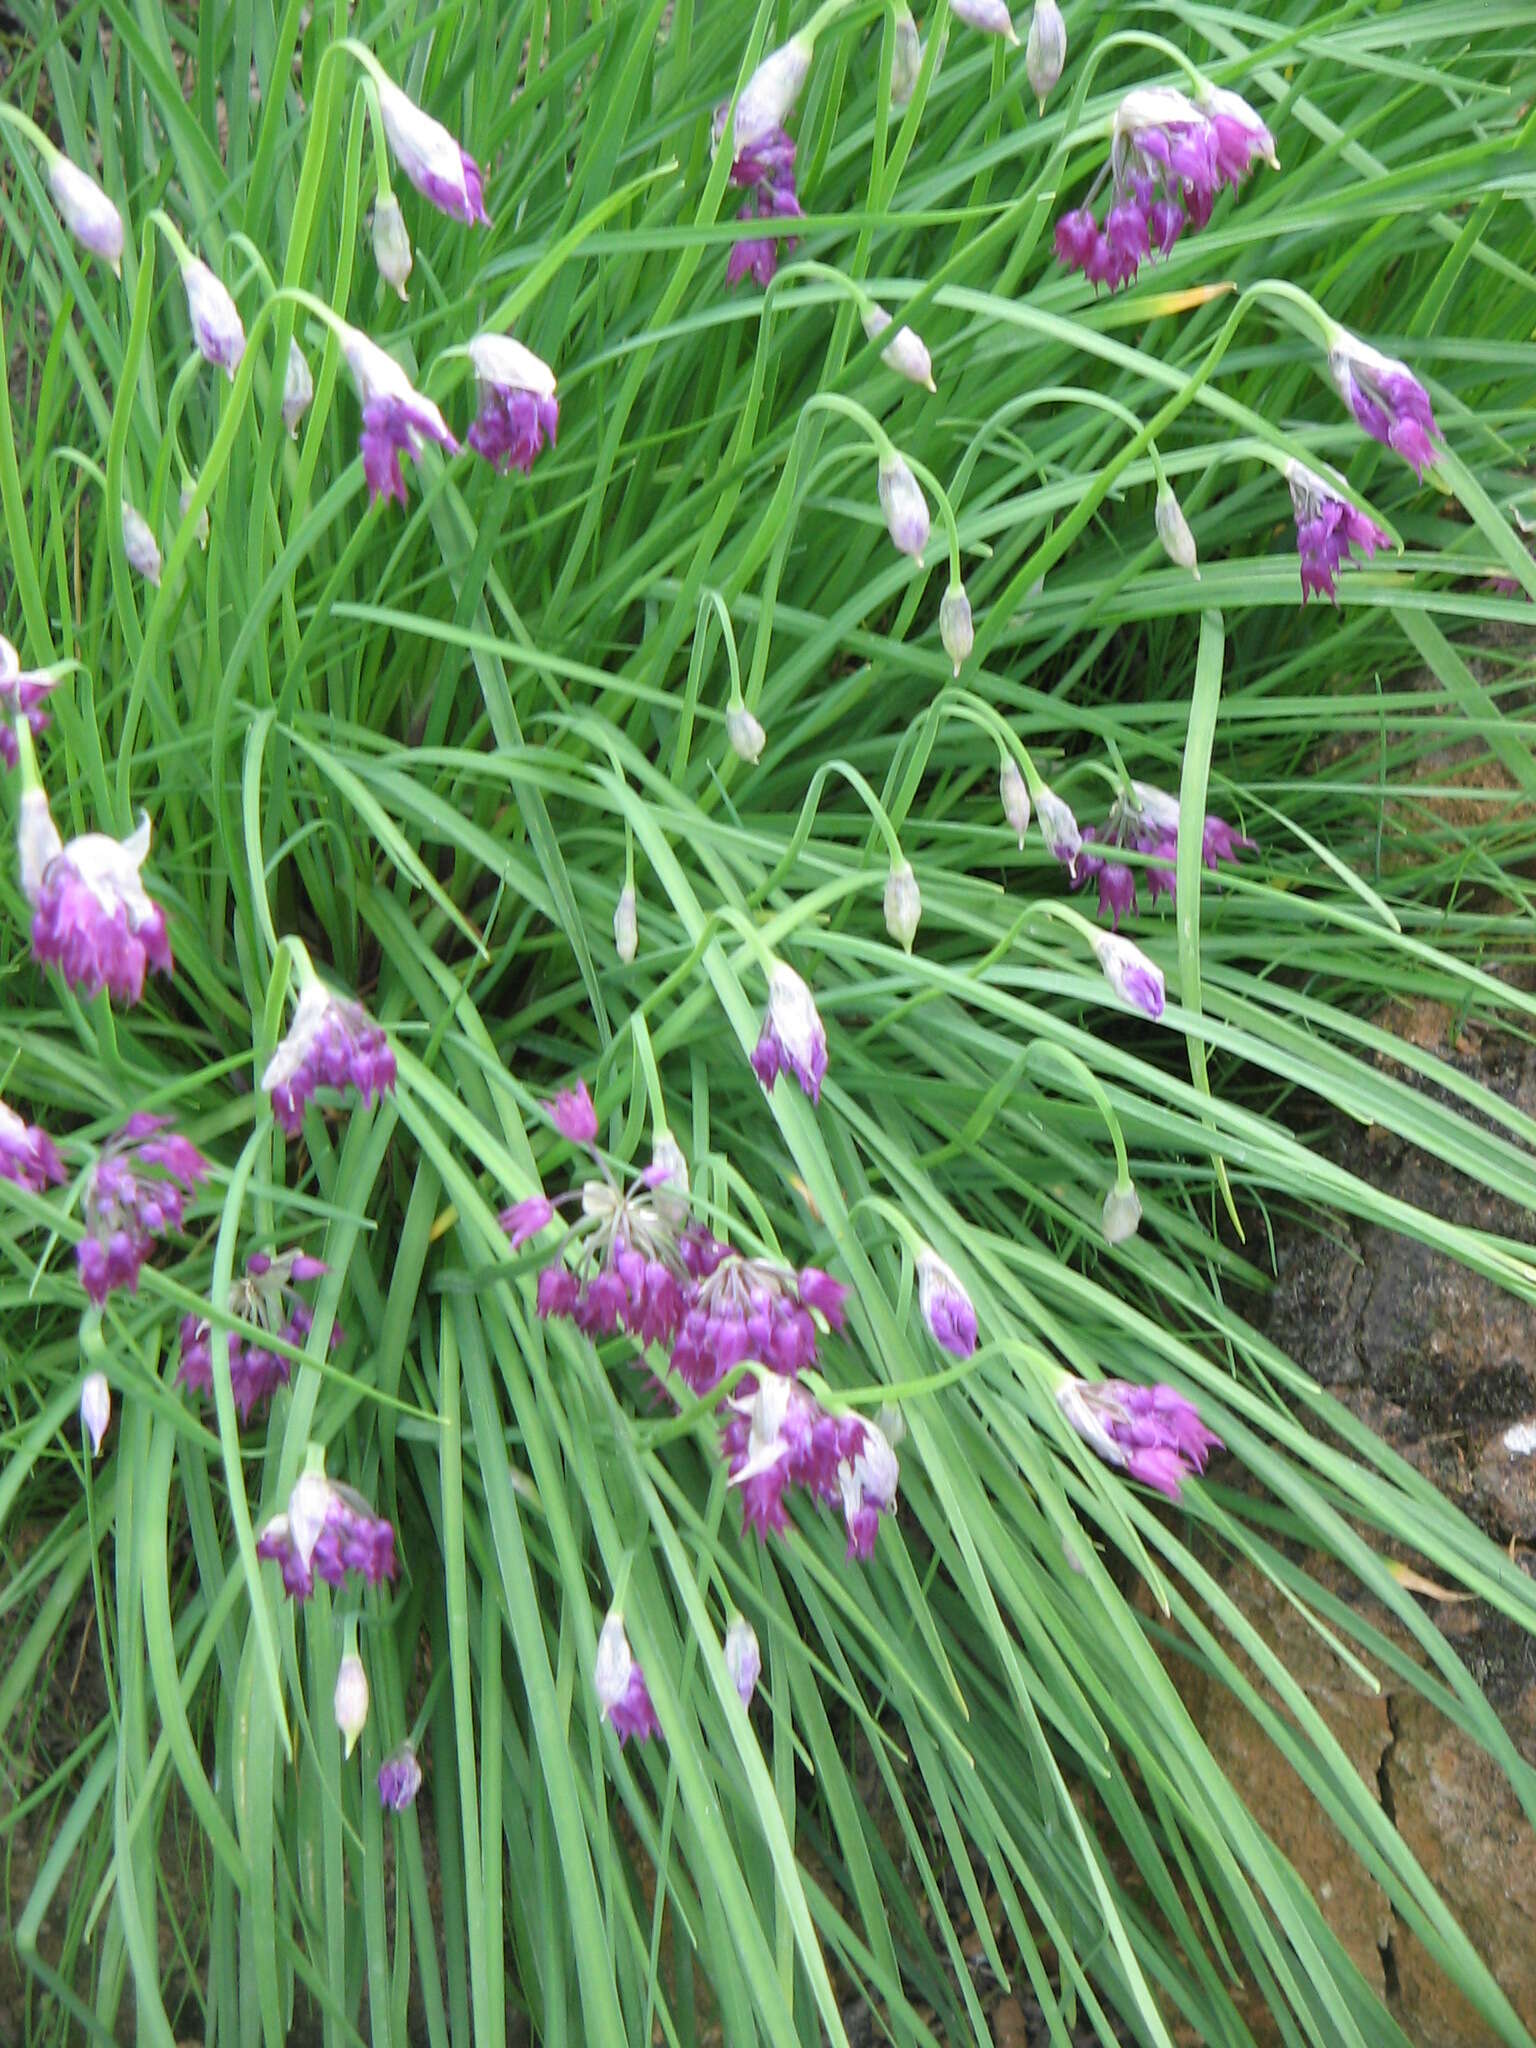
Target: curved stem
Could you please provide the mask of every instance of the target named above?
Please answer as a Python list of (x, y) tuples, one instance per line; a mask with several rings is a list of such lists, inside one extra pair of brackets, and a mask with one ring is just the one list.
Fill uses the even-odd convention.
[(1070, 1078), (1080, 1090), (1090, 1098), (1098, 1109), (1107, 1129), (1115, 1154), (1117, 1166), (1117, 1186), (1129, 1185), (1130, 1181), (1127, 1152), (1120, 1124), (1104, 1087), (1081, 1058), (1065, 1046), (1038, 1037), (1026, 1047), (1024, 1057), (1026, 1066), (1044, 1061), (1053, 1064)]

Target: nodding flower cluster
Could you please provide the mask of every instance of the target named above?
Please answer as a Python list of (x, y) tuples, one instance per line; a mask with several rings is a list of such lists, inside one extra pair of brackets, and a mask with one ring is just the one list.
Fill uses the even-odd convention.
[(305, 1105), (321, 1086), (339, 1090), (354, 1087), (366, 1106), (395, 1086), (397, 1063), (384, 1034), (355, 1000), (333, 994), (315, 979), (308, 979), (300, 994), (293, 1021), (263, 1072), (261, 1086), (270, 1095), (274, 1116), (286, 1135), (295, 1136), (302, 1128)]
[(1285, 473), (1290, 487), (1296, 522), (1303, 602), (1313, 593), (1336, 602), (1337, 577), (1351, 546), (1369, 559), (1377, 550), (1390, 544), (1389, 537), (1371, 518), (1335, 491), (1323, 477), (1295, 460), (1287, 462)]
[[(328, 1270), (322, 1261), (299, 1251), (279, 1254), (252, 1254), (244, 1276), (229, 1287), (229, 1312), (297, 1349), (302, 1347), (312, 1328), (313, 1312), (297, 1291), (297, 1285), (321, 1278)], [(236, 1407), (243, 1422), (292, 1375), (288, 1357), (231, 1332), (228, 1344), (229, 1374)], [(212, 1387), (211, 1327), (208, 1320), (189, 1313), (180, 1324), (177, 1382), (192, 1390), (210, 1392)], [(341, 1331), (333, 1325), (329, 1348), (334, 1349), (341, 1340)]]
[[(1148, 857), (1144, 875), (1152, 901), (1163, 893), (1173, 900), (1176, 892), (1175, 868), (1180, 812), (1178, 800), (1150, 784), (1134, 781), (1116, 797), (1104, 825), (1083, 828), (1080, 846), (1070, 865), (1071, 886), (1078, 890), (1091, 880), (1097, 882), (1099, 914), (1108, 914), (1117, 929), (1120, 917), (1138, 909), (1135, 870), (1112, 856), (1123, 847)], [(1237, 832), (1221, 817), (1208, 814), (1202, 827), (1202, 855), (1206, 866), (1214, 872), (1222, 861), (1235, 861), (1242, 850), (1251, 850), (1256, 842)]]
[(169, 975), (174, 968), (164, 912), (146, 893), (140, 874), (150, 846), (150, 824), (146, 815), (129, 839), (119, 842), (102, 833), (86, 833), (64, 844), (52, 819), (46, 794), (36, 783), (25, 789), (19, 806), (18, 853), (22, 888), (33, 911), (31, 938), (34, 955), (41, 964), (57, 964), (69, 986), (88, 998), (106, 990), (119, 1004), (132, 1005), (142, 997), (147, 969)]
[(1221, 1440), (1204, 1425), (1191, 1401), (1163, 1382), (1148, 1387), (1114, 1379), (1090, 1383), (1067, 1373), (1058, 1384), (1056, 1397), (1063, 1414), (1080, 1437), (1106, 1462), (1177, 1501), (1185, 1478), (1203, 1472), (1211, 1450), (1221, 1448)]
[[(801, 217), (795, 182), (795, 144), (783, 127), (808, 76), (813, 50), (812, 38), (801, 34), (763, 58), (736, 101), (732, 134), (734, 154), (729, 174), (730, 182), (748, 195), (737, 216), (742, 223)], [(776, 272), (781, 244), (776, 234), (742, 238), (733, 245), (728, 262), (728, 281), (734, 285), (749, 275), (765, 289)], [(717, 153), (731, 112), (728, 101), (716, 109), (711, 143)]]
[(768, 1001), (757, 1044), (750, 1061), (764, 1089), (771, 1090), (781, 1071), (791, 1075), (814, 1104), (819, 1104), (820, 1090), (828, 1068), (826, 1032), (808, 985), (794, 970), (782, 962), (775, 964), (770, 973)]
[(376, 1515), (359, 1494), (329, 1479), (323, 1471), (306, 1470), (294, 1485), (285, 1511), (271, 1518), (261, 1530), (255, 1547), (258, 1557), (279, 1562), (285, 1591), (299, 1600), (310, 1598), (317, 1575), (333, 1588), (342, 1586), (350, 1570), (372, 1586), (394, 1580), (398, 1570), (394, 1530), (389, 1522)]
[(57, 684), (58, 678), (47, 670), (22, 670), (16, 647), (0, 634), (0, 760), (8, 769), (16, 769), (20, 758), (20, 746), (16, 730), (17, 720), (25, 720), (32, 736), (39, 737), (51, 721), (41, 703)]
[(87, 1179), (82, 1206), (87, 1235), (76, 1245), (77, 1273), (90, 1300), (99, 1307), (114, 1289), (136, 1290), (140, 1272), (158, 1237), (182, 1230), (186, 1201), (208, 1176), (209, 1164), (189, 1140), (169, 1131), (167, 1118), (139, 1111), (133, 1115), (104, 1150)]
[[(1069, 268), (1079, 270), (1092, 284), (1116, 287), (1133, 282), (1143, 261), (1169, 254), (1185, 229), (1198, 230), (1209, 222), (1216, 195), (1223, 186), (1240, 187), (1257, 158), (1278, 169), (1273, 139), (1259, 115), (1236, 93), (1206, 86), (1197, 104), (1172, 87), (1138, 87), (1122, 99), (1112, 124), (1110, 157), (1087, 203), (1061, 217), (1054, 232), (1057, 257)], [(1093, 210), (1094, 197), (1106, 174), (1111, 178), (1111, 198), (1102, 228)]]
[(37, 1125), (29, 1125), (4, 1102), (0, 1100), (0, 1177), (40, 1195), (51, 1185), (61, 1184), (67, 1176), (52, 1138)]
[(596, 1116), (583, 1083), (550, 1106), (561, 1134), (590, 1153), (597, 1174), (555, 1201), (538, 1194), (504, 1210), (501, 1220), (515, 1250), (529, 1242), (568, 1204), (578, 1210), (557, 1258), (541, 1269), (536, 1290), (540, 1316), (567, 1319), (595, 1341), (623, 1330), (641, 1344), (668, 1352), (664, 1390), (709, 1396), (738, 1367), (752, 1367), (722, 1400), (721, 1452), (742, 1498), (744, 1521), (761, 1535), (788, 1527), (785, 1490), (796, 1484), (817, 1500), (845, 1507), (849, 1558), (868, 1556), (881, 1512), (895, 1509), (896, 1459), (880, 1429), (854, 1416), (833, 1416), (798, 1379), (816, 1363), (820, 1322), (835, 1332), (844, 1328), (847, 1287), (818, 1268), (793, 1269), (736, 1251), (691, 1219), (674, 1141), (649, 1169), (621, 1188), (596, 1147)]

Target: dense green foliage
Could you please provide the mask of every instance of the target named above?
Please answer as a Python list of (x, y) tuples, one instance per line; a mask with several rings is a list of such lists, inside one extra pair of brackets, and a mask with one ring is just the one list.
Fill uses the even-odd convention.
[[(1383, 1030), (1386, 997), (1427, 997), (1525, 1030), (1536, 1003), (1501, 971), (1528, 943), (1533, 765), (1518, 658), (1473, 673), (1458, 645), (1529, 615), (1536, 239), (1529, 0), (1068, 6), (1069, 65), (1041, 117), (1016, 53), (959, 26), (904, 117), (891, 109), (889, 14), (859, 7), (824, 33), (797, 115), (803, 238), (767, 294), (724, 284), (735, 200), (710, 152), (710, 113), (797, 17), (690, 0), (261, 3), (13, 0), (4, 93), (99, 174), (130, 222), (121, 284), (67, 239), (26, 144), (0, 130), (2, 627), (30, 662), (73, 661), (38, 753), (60, 827), (126, 834), (146, 807), (178, 968), (130, 1011), (83, 1003), (28, 959), (26, 902), (4, 862), (0, 1091), (60, 1140), (72, 1177), (133, 1109), (168, 1112), (216, 1166), (185, 1235), (85, 1322), (70, 1251), (79, 1181), (44, 1199), (0, 1183), (6, 1538), (1, 1716), (14, 1751), (74, 1603), (94, 1591), (107, 1712), (28, 1797), (54, 1846), (14, 1932), (36, 1982), (35, 2037), (282, 2043), (297, 2003), (333, 2041), (503, 2043), (515, 2008), (544, 2042), (840, 2041), (855, 1988), (900, 2044), (989, 2038), (967, 1931), (1066, 2027), (1244, 2043), (1235, 1987), (1256, 1983), (1294, 2042), (1375, 2047), (1404, 2038), (1201, 1742), (1158, 1655), (1177, 1646), (1252, 1701), (1408, 1925), (1509, 2043), (1529, 2036), (1325, 1725), (1226, 1599), (1216, 1561), (1251, 1558), (1338, 1647), (1390, 1659), (1487, 1746), (1536, 1814), (1532, 1774), (1382, 1550), (1406, 1539), (1421, 1570), (1536, 1625), (1530, 1578), (1253, 1331), (1273, 1221), (1330, 1209), (1411, 1232), (1533, 1299), (1526, 1251), (1395, 1204), (1293, 1133), (1309, 1094), (1531, 1207), (1533, 1120)], [(822, 1347), (829, 1399), (903, 1414), (901, 1506), (867, 1565), (845, 1564), (840, 1520), (814, 1508), (766, 1547), (741, 1531), (707, 1403), (676, 1423), (621, 1340), (600, 1349), (534, 1313), (535, 1252), (510, 1255), (496, 1212), (570, 1167), (538, 1103), (574, 1074), (590, 1083), (612, 1156), (642, 1164), (670, 1124), (712, 1228), (852, 1284), (850, 1333)], [(1085, 194), (1123, 90), (1178, 75), (1158, 36), (1262, 108), (1281, 156), (1126, 294), (1096, 297), (1052, 260), (1051, 221)], [(1075, 899), (1033, 831), (1020, 851), (997, 802), (1001, 727), (1088, 821), (1125, 772), (1183, 794), (1182, 889), (1128, 926), (1168, 977), (1159, 1025), (1117, 1006), (1080, 935), (1038, 907)], [(465, 428), (470, 334), (511, 329), (558, 370), (561, 432), (527, 478), (427, 453), (405, 506), (367, 504), (354, 395), (336, 343), (280, 280), (348, 314)], [(175, 1334), (260, 1249), (298, 1245), (327, 1261), (308, 1358), (253, 1426), (175, 1387)], [(408, 305), (380, 287), (368, 242), (375, 160), (358, 67), (323, 55), (341, 33), (359, 36), (485, 165), (489, 231), (442, 219), (397, 179), (416, 252)], [(256, 1083), (286, 1022), (288, 934), (387, 1026), (400, 1063), (395, 1095), (282, 1140)], [(1050, 1397), (1056, 1365), (1184, 1388), (1232, 1453), (1173, 1510), (1092, 1460)], [(289, 1603), (252, 1546), (314, 1444), (396, 1523), (405, 1570), (391, 1590)], [(1448, 444), (1430, 480), (1357, 432), (1295, 307), (1252, 287), (1286, 280), (1426, 379)], [(921, 572), (886, 537), (867, 432), (816, 394), (850, 398), (946, 489), (978, 630), (958, 681), (939, 644), (943, 524)], [(1402, 543), (1302, 612), (1284, 457), (1334, 465)], [(821, 1109), (749, 1068), (771, 951), (811, 983), (831, 1041)], [(159, 205), (234, 291), (251, 342), (232, 384), (196, 358)], [(664, 1734), (620, 1751), (591, 1694), (596, 1630), (619, 1598)], [(912, 1230), (963, 1273), (983, 1340), (962, 1366), (935, 1350), (913, 1304)], [(928, 342), (936, 396), (889, 374), (841, 281), (859, 278)], [(358, 1754), (345, 1763), (330, 1706), (346, 1617), (356, 1617), (374, 1705)], [(1442, 822), (1436, 751), (1458, 741), (1497, 765), (1475, 830)], [(1112, 1249), (1099, 1226), (1116, 1159), (1078, 1061), (1122, 1128), (1146, 1221)], [(895, 845), (920, 880), (924, 917), (910, 957), (886, 936), (881, 900)], [(374, 1772), (418, 1728), (427, 1782), (414, 1814), (380, 1814)], [(1169, 564), (1152, 528), (1158, 462), (1200, 542), (1201, 580)], [(718, 1648), (736, 1606), (762, 1639), (763, 1683), (744, 1713)], [(1260, 849), (1200, 886), (1198, 816), (1239, 821)], [(111, 1381), (113, 1430), (92, 1467), (73, 1422), (84, 1370)], [(315, 366), (315, 404), (290, 443), (278, 407), (290, 332)], [(166, 555), (158, 591), (128, 567), (118, 497), (148, 513)], [(725, 744), (735, 683), (768, 733), (756, 767)], [(611, 920), (632, 873), (639, 953), (616, 963)], [(1319, 1554), (1347, 1567), (1363, 1597), (1341, 1602), (1308, 1575)], [(1286, 1703), (1283, 1721), (1246, 1690), (1239, 1643)], [(1374, 1629), (1383, 1608), (1420, 1648), (1413, 1663)]]

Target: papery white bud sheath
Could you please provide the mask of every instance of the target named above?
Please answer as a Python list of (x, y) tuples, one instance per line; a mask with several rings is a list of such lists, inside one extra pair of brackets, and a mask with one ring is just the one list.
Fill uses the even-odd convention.
[(1169, 558), (1178, 566), (1191, 572), (1199, 580), (1195, 539), (1172, 489), (1165, 482), (1159, 490), (1155, 510), (1155, 523), (1158, 536)]
[(362, 1661), (355, 1651), (348, 1651), (340, 1661), (334, 1690), (333, 1703), (336, 1724), (344, 1739), (345, 1755), (349, 1758), (366, 1724), (369, 1708), (369, 1686)]
[(89, 1439), (93, 1459), (99, 1456), (109, 1423), (111, 1412), (111, 1396), (108, 1382), (103, 1372), (97, 1371), (87, 1376), (82, 1389), (79, 1411), (83, 1434)]
[(621, 891), (616, 904), (613, 921), (615, 949), (620, 962), (626, 965), (632, 963), (636, 956), (638, 943), (636, 895), (633, 887), (626, 886)]
[(909, 954), (921, 917), (921, 898), (918, 884), (911, 864), (904, 861), (891, 867), (884, 890), (884, 915), (888, 933)]
[(750, 764), (757, 764), (766, 742), (766, 733), (757, 718), (742, 703), (731, 706), (726, 718), (727, 737), (732, 750), (742, 759)]

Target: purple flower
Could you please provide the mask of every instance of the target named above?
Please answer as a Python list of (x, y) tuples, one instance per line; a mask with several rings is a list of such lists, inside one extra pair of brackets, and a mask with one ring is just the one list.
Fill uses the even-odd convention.
[(418, 460), (425, 440), (429, 438), (452, 455), (460, 448), (435, 403), (416, 391), (403, 369), (361, 331), (344, 326), (343, 352), (354, 377), (362, 407), (363, 427), (359, 442), (371, 501), (386, 496), (406, 503), (406, 488), (398, 456), (403, 452)]
[(526, 1198), (500, 1212), (499, 1222), (509, 1238), (514, 1251), (519, 1249), (546, 1227), (555, 1215), (554, 1205), (541, 1194)]
[(28, 1125), (4, 1102), (0, 1100), (0, 1176), (41, 1196), (49, 1185), (61, 1184), (67, 1176), (53, 1141), (39, 1126)]
[(820, 1312), (833, 1331), (844, 1328), (847, 1288), (817, 1268), (806, 1268), (798, 1277), (766, 1260), (745, 1257), (699, 1232), (689, 1232), (680, 1246), (691, 1273), (671, 1351), (671, 1366), (693, 1393), (708, 1393), (737, 1366), (749, 1361), (767, 1366), (771, 1372), (788, 1380), (816, 1362), (818, 1335), (812, 1311)]
[(745, 1381), (743, 1392), (728, 1401), (729, 1415), (722, 1431), (721, 1448), (728, 1464), (731, 1485), (740, 1491), (744, 1524), (765, 1541), (770, 1531), (786, 1532), (789, 1524), (783, 1496), (790, 1485), (799, 1485), (821, 1502), (834, 1505), (842, 1495), (838, 1468), (855, 1460), (863, 1449), (867, 1425), (855, 1417), (833, 1418), (806, 1389), (780, 1373), (768, 1371)]
[(274, 1115), (287, 1136), (295, 1136), (302, 1127), (305, 1106), (320, 1086), (340, 1090), (355, 1087), (366, 1107), (394, 1087), (397, 1073), (395, 1057), (383, 1033), (357, 1001), (333, 994), (312, 978), (302, 989), (292, 1024), (262, 1074), (261, 1088), (270, 1095)]
[(203, 261), (190, 257), (181, 270), (196, 347), (204, 359), (223, 370), (232, 382), (245, 350), (245, 334), (235, 303), (224, 285)]
[(98, 1308), (115, 1288), (136, 1291), (140, 1271), (158, 1238), (183, 1228), (186, 1199), (204, 1182), (209, 1164), (188, 1139), (168, 1132), (168, 1118), (141, 1112), (134, 1114), (103, 1151), (86, 1182), (82, 1210), (87, 1235), (76, 1245), (77, 1272), (88, 1297)]
[(0, 636), (0, 760), (9, 768), (16, 768), (19, 760), (19, 744), (15, 729), (15, 721), (24, 717), (32, 734), (39, 737), (49, 724), (48, 714), (41, 708), (43, 699), (55, 688), (59, 679), (46, 670), (21, 670), (17, 649), (4, 636)]
[(573, 1144), (589, 1146), (595, 1142), (598, 1128), (596, 1112), (584, 1080), (578, 1080), (575, 1088), (558, 1093), (550, 1107), (551, 1116), (560, 1132)]
[(1134, 944), (1118, 935), (1099, 932), (1092, 941), (1098, 962), (1108, 981), (1122, 1000), (1155, 1021), (1162, 1015), (1165, 1001), (1164, 978), (1161, 970)]
[(66, 228), (87, 250), (108, 262), (114, 273), (120, 275), (125, 230), (120, 212), (94, 180), (68, 157), (56, 152), (49, 161), (47, 174), (50, 191)]
[(422, 1783), (422, 1772), (414, 1748), (407, 1740), (394, 1750), (381, 1766), (376, 1779), (381, 1806), (386, 1810), (401, 1813), (413, 1806)]
[[(749, 148), (739, 148), (730, 173), (731, 182), (749, 194), (737, 217), (740, 222), (801, 218), (795, 180), (795, 143), (781, 127), (774, 127)], [(774, 277), (781, 249), (786, 253), (795, 247), (795, 237), (747, 236), (733, 243), (727, 265), (727, 282), (733, 286), (750, 274), (764, 290)]]
[(594, 1690), (604, 1719), (612, 1726), (621, 1746), (631, 1737), (643, 1741), (660, 1732), (642, 1669), (634, 1657), (624, 1627), (622, 1615), (616, 1608), (607, 1615), (599, 1636), (593, 1675)]
[(1434, 460), (1434, 442), (1444, 440), (1436, 423), (1428, 393), (1405, 364), (1384, 354), (1340, 328), (1328, 356), (1329, 371), (1337, 389), (1363, 431), (1401, 455), (1420, 477)]
[(389, 1522), (377, 1516), (357, 1493), (328, 1479), (323, 1472), (307, 1471), (296, 1482), (285, 1513), (273, 1517), (263, 1528), (256, 1543), (257, 1556), (279, 1562), (285, 1589), (293, 1598), (306, 1599), (312, 1594), (316, 1575), (334, 1588), (343, 1585), (348, 1571), (356, 1572), (371, 1586), (395, 1579), (398, 1571), (394, 1531)]
[[(248, 1259), (245, 1277), (231, 1285), (228, 1304), (231, 1313), (301, 1350), (313, 1326), (312, 1311), (296, 1290), (296, 1284), (318, 1279), (328, 1270), (322, 1261), (300, 1252), (275, 1255), (257, 1254)], [(234, 1400), (242, 1422), (291, 1377), (291, 1362), (286, 1356), (231, 1331), (228, 1341), (229, 1374)], [(208, 1321), (188, 1313), (180, 1323), (177, 1383), (192, 1390), (212, 1391), (211, 1327)], [(332, 1351), (340, 1343), (342, 1332), (333, 1325), (328, 1344)]]
[(1241, 96), (1225, 88), (1206, 87), (1199, 93), (1199, 107), (1209, 120), (1215, 133), (1215, 158), (1218, 180), (1235, 188), (1245, 180), (1256, 158), (1264, 161), (1274, 170), (1280, 169), (1273, 138), (1262, 118)]
[(917, 1261), (920, 1309), (931, 1335), (938, 1344), (958, 1358), (969, 1358), (975, 1351), (977, 1340), (977, 1320), (974, 1305), (956, 1274), (931, 1248), (925, 1247)]
[(819, 1104), (819, 1094), (828, 1066), (826, 1033), (808, 986), (794, 970), (780, 962), (771, 970), (768, 1002), (757, 1046), (751, 1056), (751, 1064), (765, 1090), (771, 1090), (781, 1070), (790, 1073), (814, 1104)]
[(1057, 1390), (1057, 1401), (1070, 1424), (1104, 1461), (1177, 1501), (1182, 1480), (1204, 1470), (1211, 1449), (1221, 1447), (1221, 1440), (1202, 1423), (1194, 1406), (1173, 1388), (1161, 1383), (1148, 1387), (1115, 1380), (1089, 1383), (1067, 1373)]
[(129, 840), (119, 842), (101, 833), (85, 833), (64, 846), (52, 821), (44, 792), (34, 788), (23, 793), (17, 833), (22, 885), (33, 911), (31, 934), (34, 955), (41, 964), (58, 964), (68, 985), (89, 999), (105, 989), (119, 1004), (132, 1005), (142, 997), (147, 969), (170, 976), (174, 964), (163, 911), (146, 893), (139, 873), (150, 846), (150, 823), (145, 815)]
[(895, 1513), (899, 1470), (897, 1457), (889, 1440), (876, 1424), (862, 1422), (855, 1424), (861, 1435), (853, 1455), (839, 1463), (838, 1478), (848, 1535), (846, 1558), (849, 1562), (866, 1560), (873, 1554), (881, 1513)]
[(559, 413), (554, 372), (543, 360), (510, 336), (481, 333), (470, 342), (468, 352), (478, 380), (479, 413), (467, 436), (470, 447), (503, 472), (518, 468), (527, 474), (545, 442), (555, 445)]
[(377, 81), (380, 109), (388, 142), (408, 180), (435, 208), (466, 224), (491, 224), (484, 208), (482, 175), (477, 164), (445, 127), (430, 116), (389, 80), (380, 76)]
[(1239, 186), (1257, 156), (1275, 164), (1273, 140), (1262, 121), (1238, 94), (1208, 88), (1199, 106), (1171, 87), (1137, 88), (1125, 96), (1115, 114), (1111, 137), (1111, 196), (1102, 231), (1089, 205), (1061, 216), (1055, 229), (1057, 259), (1095, 284), (1115, 288), (1133, 281), (1144, 261), (1170, 252), (1186, 227), (1201, 229), (1209, 220), (1215, 196), (1224, 185)]
[(1378, 549), (1390, 544), (1389, 536), (1364, 513), (1334, 492), (1325, 479), (1295, 460), (1287, 462), (1285, 474), (1290, 487), (1297, 528), (1303, 603), (1314, 593), (1336, 602), (1337, 576), (1352, 546), (1369, 558)]
[[(1109, 914), (1116, 928), (1120, 917), (1137, 910), (1135, 875), (1130, 866), (1105, 856), (1120, 848), (1130, 848), (1149, 857), (1151, 864), (1145, 875), (1152, 900), (1162, 893), (1173, 899), (1176, 892), (1175, 870), (1180, 812), (1178, 800), (1154, 786), (1138, 781), (1115, 799), (1103, 828), (1088, 827), (1073, 875), (1073, 888), (1080, 888), (1091, 879), (1097, 881), (1100, 914)], [(1236, 860), (1241, 850), (1252, 849), (1255, 842), (1237, 832), (1221, 817), (1208, 814), (1202, 825), (1202, 855), (1206, 865), (1214, 871), (1222, 860)]]

